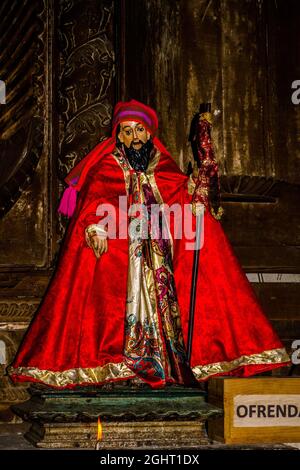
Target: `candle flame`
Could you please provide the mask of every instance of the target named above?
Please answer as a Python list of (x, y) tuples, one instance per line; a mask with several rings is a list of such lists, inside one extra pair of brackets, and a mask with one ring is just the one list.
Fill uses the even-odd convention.
[(103, 432), (102, 426), (100, 418), (100, 415), (98, 418), (97, 436), (97, 441), (101, 441), (102, 440), (102, 436)]

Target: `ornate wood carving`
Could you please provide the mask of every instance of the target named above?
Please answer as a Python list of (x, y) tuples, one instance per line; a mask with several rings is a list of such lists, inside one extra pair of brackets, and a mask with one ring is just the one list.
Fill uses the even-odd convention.
[(59, 16), (59, 42), (61, 69), (59, 96), (59, 109), (61, 121), (59, 170), (61, 178), (65, 177), (72, 167), (82, 159), (109, 131), (113, 101), (115, 92), (114, 87), (115, 65), (113, 35), (113, 24), (114, 6), (112, 1), (72, 0), (74, 1), (61, 1)]
[(13, 300), (11, 299), (4, 302), (2, 300), (0, 303), (0, 322), (22, 322), (31, 320), (39, 304), (39, 301), (29, 300), (26, 301), (22, 300)]
[(57, 193), (53, 179), (52, 146), (52, 54), (53, 0), (25, 0), (21, 2), (4, 0), (0, 7), (0, 78), (6, 81), (7, 94), (6, 105), (1, 105), (0, 126), (0, 164), (2, 169), (0, 179), (0, 260), (0, 338), (6, 345), (6, 364), (0, 366), (0, 391), (1, 411), (0, 420), (13, 418), (4, 408), (9, 407), (10, 403), (24, 401), (28, 397), (25, 385), (13, 385), (5, 372), (5, 368), (13, 360), (23, 335), (36, 309), (46, 286), (54, 254), (57, 248), (52, 214), (53, 210), (52, 203)]
[[(17, 386), (13, 385), (12, 383), (6, 374), (6, 367), (12, 360), (16, 352), (21, 338), (20, 332), (16, 333), (12, 333), (7, 331), (0, 330), (0, 339), (4, 342), (6, 349), (7, 364), (0, 364), (0, 411), (6, 406), (8, 407), (10, 404), (17, 403), (24, 401), (28, 399), (27, 387), (25, 385), (21, 384)], [(1, 411), (0, 412), (0, 420), (1, 422), (2, 415)], [(21, 333), (24, 333), (24, 329), (23, 331)]]
[[(45, 3), (39, 0), (19, 2), (15, 0), (2, 2), (0, 14), (0, 76), (6, 85), (6, 104), (2, 106), (2, 113), (0, 117), (0, 163), (1, 167), (0, 184), (0, 216), (4, 215), (13, 205), (31, 181), (42, 152), (43, 144), (45, 110), (44, 105), (44, 90), (42, 77), (44, 72), (45, 49), (43, 45), (44, 38), (42, 33), (45, 16)], [(18, 25), (18, 31), (16, 34), (16, 25)]]
[(1, 26), (6, 33), (1, 37), (0, 53), (4, 60), (0, 62), (0, 77), (7, 81), (7, 103), (0, 108), (4, 111), (1, 117), (0, 125), (2, 133), (0, 145), (0, 162), (4, 169), (0, 179), (0, 214), (5, 215), (0, 222), (0, 269), (20, 272), (33, 266), (47, 270), (51, 265), (56, 248), (52, 228), (52, 200), (55, 204), (56, 190), (52, 175), (52, 121), (51, 117), (52, 105), (52, 54), (53, 0), (38, 0), (19, 2), (15, 0), (13, 2), (5, 1), (1, 4), (2, 11)]

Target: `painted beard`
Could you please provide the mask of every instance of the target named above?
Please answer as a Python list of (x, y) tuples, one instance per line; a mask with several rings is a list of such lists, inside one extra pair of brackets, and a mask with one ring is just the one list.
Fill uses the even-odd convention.
[(142, 143), (142, 147), (138, 150), (133, 148), (132, 143), (129, 148), (124, 145), (125, 152), (130, 164), (135, 171), (145, 172), (148, 166), (151, 152), (153, 148), (153, 143), (151, 137), (146, 143)]

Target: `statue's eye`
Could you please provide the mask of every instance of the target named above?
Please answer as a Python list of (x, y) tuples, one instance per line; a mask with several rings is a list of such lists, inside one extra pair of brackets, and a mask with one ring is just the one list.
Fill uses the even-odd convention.
[(139, 132), (143, 132), (144, 130), (144, 128), (143, 127), (139, 127), (138, 130)]
[(132, 131), (130, 130), (126, 130), (125, 133), (126, 131), (126, 135), (129, 135), (127, 136), (131, 135)]

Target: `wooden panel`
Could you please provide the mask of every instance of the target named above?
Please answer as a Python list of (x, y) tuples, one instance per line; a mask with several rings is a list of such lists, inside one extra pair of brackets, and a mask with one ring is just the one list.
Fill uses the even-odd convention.
[[(276, 319), (272, 320), (272, 324), (274, 328), (277, 332), (280, 337), (281, 338), (286, 341), (286, 345), (289, 351), (291, 349), (291, 345), (294, 340), (300, 339), (300, 320), (298, 315), (296, 313), (295, 318), (291, 319)], [(299, 376), (300, 370), (298, 366), (298, 373), (294, 374)]]
[(60, 53), (60, 75), (58, 108), (60, 129), (59, 142), (60, 155), (59, 160), (59, 174), (62, 179), (101, 139), (110, 134), (112, 108), (115, 98), (114, 16), (114, 3), (110, 0), (103, 0), (95, 2), (94, 0), (77, 0), (70, 3), (62, 1), (59, 13), (59, 32), (57, 46)]
[[(0, 148), (0, 164), (6, 166), (0, 176), (0, 203), (3, 187), (6, 191), (5, 215), (0, 222), (0, 340), (4, 341), (7, 363), (0, 366), (0, 375), (4, 374), (5, 366), (12, 361), (22, 337), (40, 302), (55, 268), (64, 226), (57, 214), (59, 195), (63, 185), (59, 180), (109, 131), (111, 112), (115, 94), (114, 71), (114, 2), (106, 0), (96, 2), (75, 0), (71, 2), (48, 0), (37, 0), (20, 2), (5, 0), (0, 7), (0, 27), (6, 34), (0, 36), (0, 57), (7, 60), (0, 62), (0, 77), (8, 81), (8, 94), (7, 105), (1, 105), (0, 126), (1, 137)], [(7, 377), (0, 383), (0, 398), (6, 409), (12, 401), (20, 401), (27, 397), (25, 385), (13, 386)], [(34, 105), (28, 107), (32, 97)], [(26, 85), (22, 88), (23, 78)]]
[(291, 96), (293, 91), (291, 87), (293, 81), (300, 78), (300, 52), (299, 29), (300, 4), (299, 0), (276, 0), (276, 2), (265, 1), (268, 45), (266, 52), (268, 64), (268, 101), (267, 106), (269, 117), (266, 124), (269, 137), (269, 148), (274, 155), (274, 170), (277, 178), (296, 183), (300, 183), (300, 106), (292, 103)]
[(12, 362), (22, 338), (47, 286), (57, 246), (56, 228), (54, 218), (55, 200), (58, 196), (57, 183), (54, 177), (55, 167), (52, 150), (53, 137), (52, 98), (53, 94), (52, 79), (53, 51), (52, 47), (53, 29), (53, 0), (21, 1), (1, 2), (2, 13), (0, 24), (2, 29), (0, 49), (0, 74), (7, 82), (7, 102), (2, 107), (1, 121), (0, 162), (2, 170), (0, 180), (1, 218), (0, 225), (0, 337), (4, 344), (6, 363), (0, 366), (1, 383), (0, 388), (0, 420), (12, 420), (12, 414), (7, 411), (11, 404), (26, 400), (28, 396), (25, 384), (13, 385), (8, 377), (4, 375), (6, 366)]
[[(261, 377), (248, 379), (224, 378), (214, 378), (209, 381), (208, 396), (209, 403), (224, 408), (224, 418), (209, 422), (209, 435), (212, 439), (219, 440), (228, 444), (284, 442), (300, 442), (300, 378), (277, 378)], [(245, 419), (243, 423), (242, 414)], [(252, 410), (248, 407), (252, 405)]]
[(270, 166), (265, 164), (265, 148), (263, 102), (265, 94), (265, 35), (263, 10), (259, 1), (249, 1), (241, 2), (237, 0), (226, 1), (222, 0), (222, 41), (221, 45), (222, 53), (223, 120), (224, 136), (225, 170), (227, 174), (270, 175)]
[(300, 253), (298, 247), (300, 243), (300, 214), (298, 210), (299, 200), (299, 186), (281, 182), (274, 185), (275, 203), (250, 203), (246, 202), (236, 203), (224, 203), (225, 213), (221, 223), (234, 246), (241, 262), (247, 271), (269, 270), (274, 272), (299, 272), (300, 266)]
[(0, 76), (6, 82), (7, 94), (6, 104), (1, 106), (0, 127), (1, 138), (0, 143), (0, 162), (1, 166), (0, 189), (0, 215), (6, 215), (0, 222), (0, 264), (2, 268), (22, 266), (48, 267), (51, 247), (47, 228), (51, 217), (51, 205), (48, 190), (54, 190), (48, 165), (51, 161), (50, 140), (51, 124), (49, 120), (50, 106), (48, 98), (51, 93), (51, 83), (48, 79), (51, 72), (51, 53), (48, 40), (51, 33), (52, 22), (47, 22), (47, 15), (51, 10), (52, 0), (35, 0), (31, 2), (2, 2), (1, 7), (2, 11), (0, 23), (1, 32), (0, 51)]
[(300, 303), (300, 288), (299, 283), (280, 283), (254, 283), (252, 285), (259, 298), (262, 305), (265, 311), (271, 319), (292, 319), (297, 317)]

